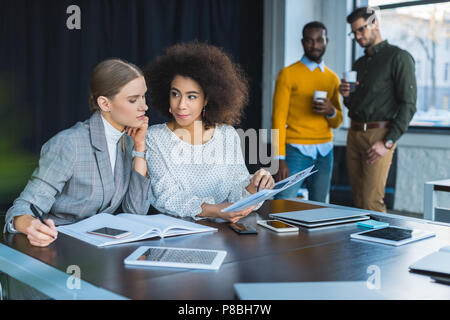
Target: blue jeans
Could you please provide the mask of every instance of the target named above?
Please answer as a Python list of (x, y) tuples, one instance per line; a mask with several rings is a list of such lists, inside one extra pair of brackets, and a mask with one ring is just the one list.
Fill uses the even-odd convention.
[(275, 196), (275, 199), (284, 199), (295, 198), (297, 197), (298, 189), (303, 186), (308, 188), (309, 200), (321, 202), (326, 202), (330, 188), (333, 164), (333, 150), (327, 156), (323, 157), (318, 152), (316, 161), (309, 157), (305, 156), (296, 148), (286, 144), (286, 161), (291, 175), (299, 172), (313, 165), (314, 165), (314, 170), (319, 170), (317, 172), (295, 185), (281, 192)]

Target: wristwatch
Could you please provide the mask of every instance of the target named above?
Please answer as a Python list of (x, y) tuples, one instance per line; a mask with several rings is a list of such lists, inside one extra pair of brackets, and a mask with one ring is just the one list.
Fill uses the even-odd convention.
[(393, 146), (393, 142), (392, 140), (388, 140), (384, 142), (384, 144), (385, 148), (390, 150), (390, 148), (391, 150)]
[(145, 152), (137, 152), (137, 151), (133, 149), (132, 154), (132, 158), (134, 159), (135, 157), (139, 157), (145, 159)]

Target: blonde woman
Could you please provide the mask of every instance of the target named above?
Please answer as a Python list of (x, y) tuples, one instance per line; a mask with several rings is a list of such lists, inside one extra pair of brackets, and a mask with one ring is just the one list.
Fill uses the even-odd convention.
[[(89, 119), (59, 133), (43, 145), (39, 164), (24, 190), (7, 212), (5, 230), (14, 233), (22, 233), (28, 236), (31, 245), (45, 247), (52, 243), (57, 237), (56, 225), (74, 223), (100, 212), (113, 213), (122, 205), (123, 211), (139, 214), (146, 214), (150, 205), (149, 198), (150, 180), (148, 176), (145, 158), (145, 136), (148, 126), (148, 119), (145, 115), (148, 108), (145, 99), (147, 89), (142, 71), (134, 65), (119, 59), (109, 59), (98, 64), (94, 70), (90, 82), (90, 94), (89, 106), (93, 114)], [(48, 214), (48, 218), (43, 225), (33, 212), (31, 206), (35, 208), (38, 214)]]

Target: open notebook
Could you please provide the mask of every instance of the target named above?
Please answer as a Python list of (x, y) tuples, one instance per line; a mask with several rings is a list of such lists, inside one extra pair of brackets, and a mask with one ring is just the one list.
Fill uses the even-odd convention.
[[(100, 247), (116, 244), (136, 241), (156, 237), (166, 237), (213, 231), (217, 231), (217, 229), (161, 214), (145, 216), (141, 215), (123, 213), (115, 215), (104, 213), (100, 213), (76, 223), (57, 227), (58, 231), (65, 234), (93, 245)], [(119, 239), (114, 239), (87, 233), (104, 227), (125, 230), (132, 234)]]

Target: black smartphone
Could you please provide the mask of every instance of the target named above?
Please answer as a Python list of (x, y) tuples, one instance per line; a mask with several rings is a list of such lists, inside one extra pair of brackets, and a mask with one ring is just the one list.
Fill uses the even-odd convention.
[(241, 223), (233, 223), (228, 226), (232, 229), (232, 230), (239, 234), (257, 234), (257, 233), (256, 229), (253, 228), (248, 226)]
[(127, 236), (131, 234), (131, 232), (123, 230), (116, 229), (107, 227), (103, 227), (95, 230), (89, 231), (87, 233), (95, 235), (102, 236), (110, 238), (119, 239)]

